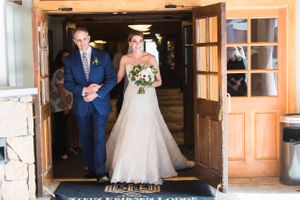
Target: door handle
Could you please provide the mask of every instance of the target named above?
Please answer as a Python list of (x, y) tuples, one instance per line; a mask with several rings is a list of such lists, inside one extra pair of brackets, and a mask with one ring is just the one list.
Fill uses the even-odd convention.
[(231, 111), (231, 95), (228, 93), (226, 94), (227, 98), (227, 113), (230, 113)]

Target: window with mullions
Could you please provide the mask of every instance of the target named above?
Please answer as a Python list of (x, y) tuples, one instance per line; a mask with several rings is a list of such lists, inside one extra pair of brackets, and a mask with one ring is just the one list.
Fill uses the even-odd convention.
[(248, 97), (263, 96), (278, 96), (278, 84), (277, 86), (278, 78), (277, 74), (278, 72), (278, 22), (277, 18), (261, 18), (257, 19), (253, 18), (247, 18), (245, 19), (230, 19), (226, 20), (227, 28), (227, 91), (232, 96), (244, 96)]

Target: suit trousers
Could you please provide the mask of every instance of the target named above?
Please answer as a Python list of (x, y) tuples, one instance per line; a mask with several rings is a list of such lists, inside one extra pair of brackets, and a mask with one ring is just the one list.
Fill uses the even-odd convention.
[(80, 138), (80, 142), (83, 155), (85, 164), (89, 171), (93, 171), (98, 175), (105, 173), (106, 155), (106, 151), (105, 130), (108, 116), (104, 116), (98, 113), (91, 101), (88, 106), (88, 112), (86, 116), (76, 116), (79, 132)]

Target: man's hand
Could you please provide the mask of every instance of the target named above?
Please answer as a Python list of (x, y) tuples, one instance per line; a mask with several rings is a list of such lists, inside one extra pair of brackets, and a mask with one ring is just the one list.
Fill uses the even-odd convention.
[(93, 101), (94, 99), (98, 97), (97, 93), (91, 93), (93, 94), (89, 94), (83, 97), (84, 99), (84, 101), (89, 102)]
[(102, 86), (104, 84), (99, 84), (101, 85), (97, 84), (93, 83), (92, 85), (91, 83), (88, 87), (84, 87), (84, 96), (87, 96), (91, 94), (95, 94)]
[(70, 106), (66, 105), (64, 107), (64, 114), (67, 115), (70, 111), (69, 107)]

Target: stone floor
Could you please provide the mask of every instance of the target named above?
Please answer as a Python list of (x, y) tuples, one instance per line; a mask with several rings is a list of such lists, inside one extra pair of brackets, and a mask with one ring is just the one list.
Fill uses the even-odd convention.
[(263, 177), (261, 178), (233, 178), (229, 179), (229, 191), (226, 193), (217, 192), (215, 196), (217, 200), (300, 200), (300, 186), (289, 186), (281, 184), (278, 177)]

